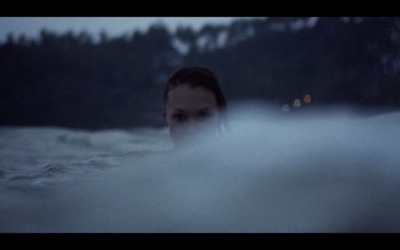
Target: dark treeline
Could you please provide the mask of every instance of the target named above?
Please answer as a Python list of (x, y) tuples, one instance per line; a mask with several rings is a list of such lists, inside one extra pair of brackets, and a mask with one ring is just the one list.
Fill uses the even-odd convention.
[(111, 38), (103, 31), (96, 40), (85, 32), (57, 34), (42, 29), (39, 40), (30, 40), (23, 36), (15, 37), (10, 33), (6, 42), (0, 45), (0, 125), (25, 125), (58, 126), (89, 129), (97, 129), (157, 125), (162, 125), (161, 109), (163, 89), (168, 76), (179, 67), (187, 65), (203, 65), (212, 68), (219, 75), (222, 87), (229, 101), (256, 98), (280, 105), (292, 104), (294, 100), (311, 94), (313, 106), (344, 104), (360, 107), (400, 107), (400, 18), (382, 17), (354, 18), (328, 17), (319, 18), (297, 17), (275, 17), (263, 19), (238, 20), (229, 25), (207, 26), (198, 31), (182, 26), (172, 33), (162, 24), (155, 24), (145, 32), (138, 32)]

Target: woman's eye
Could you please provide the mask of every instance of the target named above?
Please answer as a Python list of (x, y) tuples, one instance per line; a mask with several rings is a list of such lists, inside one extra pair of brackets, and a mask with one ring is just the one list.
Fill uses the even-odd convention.
[(182, 114), (174, 114), (173, 117), (173, 119), (177, 121), (178, 122), (184, 122), (186, 120), (186, 116)]
[(206, 119), (210, 117), (210, 114), (208, 113), (201, 113), (198, 115), (198, 119), (202, 120)]

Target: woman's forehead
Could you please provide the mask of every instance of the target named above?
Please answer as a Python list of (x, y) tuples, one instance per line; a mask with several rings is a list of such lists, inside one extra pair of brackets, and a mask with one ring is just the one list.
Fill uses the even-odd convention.
[(208, 89), (201, 86), (192, 87), (192, 86), (185, 84), (176, 87), (169, 91), (168, 96), (168, 100), (167, 107), (174, 109), (199, 109), (212, 108), (217, 107), (217, 102), (214, 93)]

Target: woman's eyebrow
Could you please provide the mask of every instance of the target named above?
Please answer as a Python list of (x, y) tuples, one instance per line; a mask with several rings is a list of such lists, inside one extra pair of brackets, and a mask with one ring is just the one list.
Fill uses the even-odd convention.
[(204, 108), (197, 111), (199, 112), (203, 112), (208, 111), (213, 109), (210, 107), (206, 107), (208, 108)]
[(184, 109), (178, 108), (174, 108), (173, 111), (176, 112), (186, 112), (186, 110)]

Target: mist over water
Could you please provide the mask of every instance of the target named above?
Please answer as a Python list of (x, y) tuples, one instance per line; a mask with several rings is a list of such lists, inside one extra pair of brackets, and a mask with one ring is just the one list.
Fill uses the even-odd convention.
[(0, 231), (5, 232), (396, 232), (400, 231), (400, 154), (400, 112), (386, 113), (367, 116), (341, 109), (317, 109), (294, 113), (277, 112), (272, 108), (260, 103), (248, 103), (233, 106), (230, 110), (229, 126), (217, 137), (205, 134), (183, 147), (173, 148), (165, 129), (120, 130), (92, 132), (46, 128), (0, 128), (0, 140), (2, 169), (0, 173)]

